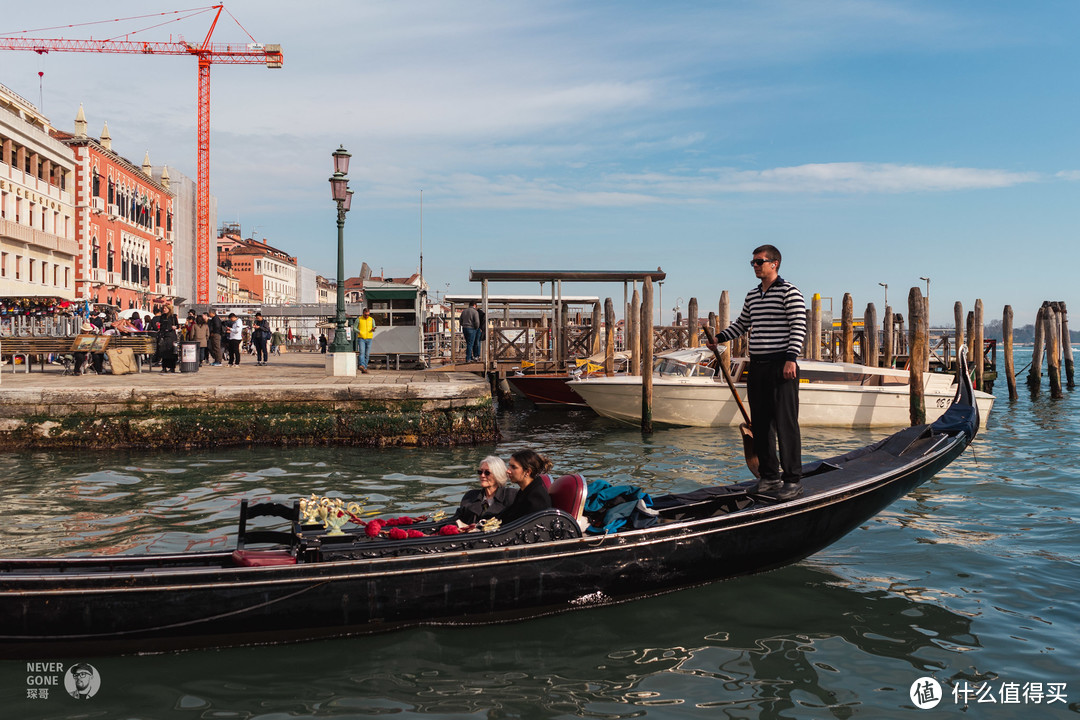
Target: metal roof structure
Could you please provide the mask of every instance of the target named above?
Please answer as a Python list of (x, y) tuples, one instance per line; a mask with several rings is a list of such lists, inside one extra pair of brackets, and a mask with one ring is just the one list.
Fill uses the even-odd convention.
[(555, 281), (588, 282), (621, 282), (642, 281), (646, 278), (650, 278), (655, 282), (663, 281), (667, 276), (659, 267), (654, 271), (588, 271), (566, 270), (470, 270), (469, 281), (481, 281), (517, 282), (522, 281), (550, 282)]
[[(519, 305), (528, 306), (541, 305), (549, 307), (552, 305), (552, 299), (550, 295), (534, 295), (488, 294), (487, 299), (490, 304), (507, 305)], [(480, 294), (448, 294), (443, 299), (443, 303), (458, 304), (466, 304), (471, 301), (481, 302), (484, 296)], [(562, 295), (560, 298), (563, 304), (594, 304), (599, 302), (599, 296), (572, 296)]]

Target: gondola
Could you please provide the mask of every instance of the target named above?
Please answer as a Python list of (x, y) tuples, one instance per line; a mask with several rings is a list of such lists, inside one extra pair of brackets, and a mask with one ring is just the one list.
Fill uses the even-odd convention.
[[(580, 475), (551, 488), (557, 507), (490, 531), (395, 540), (352, 532), (334, 538), (297, 523), (296, 509), (274, 504), (243, 506), (237, 551), (104, 557), (16, 559), (0, 560), (0, 657), (25, 659), (96, 655), (281, 642), (375, 632), (426, 624), (487, 624), (619, 602), (777, 568), (801, 560), (838, 540), (956, 459), (978, 433), (979, 417), (966, 367), (960, 367), (956, 399), (944, 415), (931, 424), (908, 428), (859, 450), (804, 466), (804, 494), (786, 502), (749, 491), (750, 482), (652, 498), (657, 521), (649, 527), (597, 535), (582, 532)], [(251, 517), (291, 509), (291, 527), (286, 531), (248, 528)], [(280, 543), (254, 550), (256, 543)]]

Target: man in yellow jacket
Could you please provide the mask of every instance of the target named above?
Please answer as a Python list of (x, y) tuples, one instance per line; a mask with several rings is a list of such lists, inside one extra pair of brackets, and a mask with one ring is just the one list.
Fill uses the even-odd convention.
[(361, 316), (357, 318), (356, 325), (356, 330), (358, 350), (358, 368), (363, 373), (368, 373), (367, 367), (369, 359), (372, 340), (374, 334), (375, 324), (374, 318), (370, 316), (370, 310), (365, 307)]

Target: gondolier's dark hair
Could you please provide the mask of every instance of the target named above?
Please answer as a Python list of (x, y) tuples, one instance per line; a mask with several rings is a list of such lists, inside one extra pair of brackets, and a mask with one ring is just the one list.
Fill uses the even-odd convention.
[(774, 246), (770, 244), (765, 244), (754, 249), (752, 254), (767, 253), (768, 259), (777, 261), (777, 268), (779, 268), (782, 258), (780, 251)]
[(553, 466), (552, 462), (543, 456), (530, 449), (526, 449), (513, 453), (511, 457), (524, 469), (528, 472), (530, 477), (537, 478), (541, 475), (549, 472)]

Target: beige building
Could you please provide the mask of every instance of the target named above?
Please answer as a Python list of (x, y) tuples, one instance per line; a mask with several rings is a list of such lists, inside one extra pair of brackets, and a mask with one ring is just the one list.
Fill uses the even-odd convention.
[(241, 238), (238, 231), (232, 232), (230, 228), (220, 234), (218, 240), (218, 264), (227, 268), (239, 278), (242, 292), (245, 288), (249, 292), (251, 302), (273, 305), (297, 304), (297, 259), (263, 241)]
[(52, 136), (53, 129), (47, 118), (31, 103), (0, 84), (0, 296), (51, 296), (74, 300), (76, 259), (79, 249), (75, 236), (74, 161), (71, 150)]
[(240, 302), (240, 288), (239, 279), (229, 270), (219, 266), (216, 270), (216, 292), (215, 297), (217, 303), (234, 304)]

